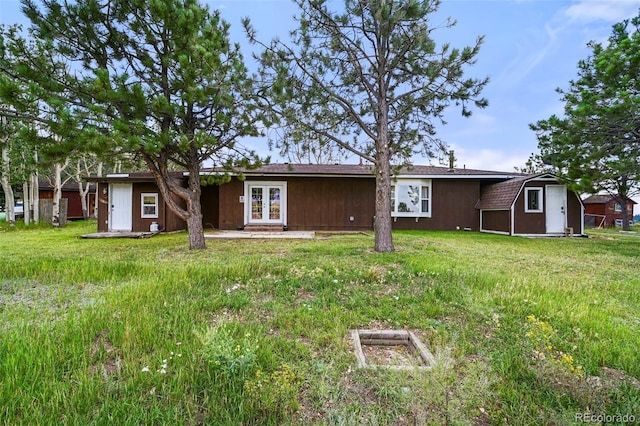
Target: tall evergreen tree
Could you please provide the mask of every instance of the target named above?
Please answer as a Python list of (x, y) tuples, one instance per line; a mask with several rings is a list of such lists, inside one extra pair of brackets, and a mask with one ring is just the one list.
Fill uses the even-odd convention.
[[(580, 192), (589, 193), (608, 192), (623, 206), (640, 188), (640, 16), (615, 24), (607, 44), (590, 42), (591, 55), (578, 63), (578, 79), (570, 81), (568, 90), (557, 89), (565, 103), (563, 117), (554, 116), (530, 125), (537, 135), (542, 157), (547, 163), (551, 164), (572, 188)], [(630, 218), (627, 209), (623, 207), (623, 227), (628, 230)]]
[[(235, 165), (249, 166), (258, 158), (237, 144), (239, 137), (257, 135), (254, 90), (238, 46), (229, 41), (229, 26), (217, 12), (211, 12), (195, 0), (88, 0), (74, 3), (56, 0), (23, 0), (23, 10), (32, 22), (35, 37), (63, 60), (67, 71), (59, 78), (49, 81), (36, 70), (13, 69), (19, 77), (43, 86), (50, 101), (57, 107), (56, 118), (71, 117), (80, 131), (74, 139), (74, 143), (96, 144), (124, 152), (133, 153), (143, 159), (153, 175), (169, 208), (188, 224), (190, 248), (205, 248), (200, 199), (201, 190), (200, 177), (201, 163), (212, 157), (216, 166), (231, 167)], [(185, 188), (171, 178), (170, 171), (177, 166), (189, 171), (188, 184)], [(39, 60), (22, 51), (19, 56), (37, 64)], [(72, 121), (63, 121), (68, 128)], [(54, 130), (57, 135), (65, 130)]]
[[(473, 47), (451, 48), (448, 42), (439, 47), (433, 38), (433, 31), (455, 25), (450, 19), (440, 27), (431, 23), (430, 17), (439, 7), (439, 0), (345, 0), (344, 9), (338, 12), (331, 11), (326, 0), (295, 0), (299, 8), (299, 28), (292, 33), (292, 45), (276, 40), (264, 48), (260, 58), (272, 83), (269, 97), (289, 137), (279, 142), (286, 151), (307, 137), (311, 132), (374, 165), (376, 184), (375, 250), (382, 252), (394, 250), (391, 229), (391, 183), (394, 167), (409, 164), (411, 156), (418, 152), (428, 155), (443, 149), (445, 144), (436, 137), (436, 123), (442, 122), (445, 109), (452, 104), (461, 105), (463, 115), (470, 115), (469, 104), (484, 108), (488, 102), (479, 96), (488, 79), (463, 78), (465, 68), (474, 63), (483, 39), (479, 37)], [(246, 24), (248, 34), (253, 41), (258, 42), (255, 31)]]

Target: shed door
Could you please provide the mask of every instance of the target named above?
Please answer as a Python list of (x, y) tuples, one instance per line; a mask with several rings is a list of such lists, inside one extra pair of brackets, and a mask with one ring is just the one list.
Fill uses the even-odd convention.
[(566, 188), (562, 185), (546, 185), (546, 233), (563, 233), (566, 226)]
[(110, 205), (109, 230), (112, 231), (132, 231), (132, 184), (110, 184)]

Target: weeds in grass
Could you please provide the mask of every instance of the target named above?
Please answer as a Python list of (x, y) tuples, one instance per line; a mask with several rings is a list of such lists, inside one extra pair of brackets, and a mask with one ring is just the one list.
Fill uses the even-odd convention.
[[(395, 232), (398, 252), (381, 255), (370, 251), (371, 235), (352, 235), (302, 241), (217, 241), (201, 252), (185, 250), (185, 234), (160, 235), (148, 240), (80, 240), (77, 236), (94, 230), (95, 222), (70, 224), (64, 229), (33, 227), (0, 231), (0, 417), (5, 424), (379, 424), (568, 424), (577, 411), (634, 414), (640, 400), (640, 335), (638, 331), (640, 237), (607, 235), (606, 239), (527, 239), (470, 233)], [(358, 328), (400, 328), (416, 331), (441, 363), (434, 370), (423, 372), (357, 371), (346, 330)]]
[(244, 386), (244, 390), (259, 418), (265, 418), (270, 416), (274, 416), (283, 419), (293, 414), (297, 409), (299, 404), (298, 400), (298, 396), (300, 388), (299, 379), (296, 374), (288, 364), (284, 364), (280, 367), (268, 375), (259, 369), (255, 373), (254, 377), (245, 381)]
[(241, 338), (234, 335), (232, 325), (227, 323), (220, 323), (210, 327), (203, 333), (199, 333), (198, 336), (202, 345), (202, 353), (206, 362), (207, 362), (211, 369), (221, 374), (226, 378), (243, 377), (250, 373), (255, 367), (256, 357), (256, 353), (258, 349), (258, 341), (247, 331)]
[(532, 355), (533, 359), (542, 363), (551, 363), (558, 367), (562, 370), (581, 378), (585, 375), (583, 368), (579, 365), (576, 366), (573, 356), (565, 352), (555, 349), (553, 345), (557, 333), (550, 324), (537, 318), (533, 314), (526, 317), (527, 323), (525, 336), (527, 340), (526, 344), (532, 347)]

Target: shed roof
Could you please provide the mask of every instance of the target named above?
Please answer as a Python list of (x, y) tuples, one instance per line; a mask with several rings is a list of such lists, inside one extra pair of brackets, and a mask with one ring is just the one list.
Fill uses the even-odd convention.
[(476, 209), (485, 210), (506, 210), (510, 208), (518, 195), (523, 185), (527, 182), (546, 177), (556, 177), (547, 173), (541, 173), (539, 174), (520, 176), (503, 182), (499, 182), (485, 187), (482, 191), (480, 200), (476, 204)]

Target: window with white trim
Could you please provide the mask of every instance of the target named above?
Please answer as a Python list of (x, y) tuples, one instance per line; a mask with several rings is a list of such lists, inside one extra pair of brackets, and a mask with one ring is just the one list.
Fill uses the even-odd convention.
[(158, 218), (158, 193), (141, 193), (141, 218)]
[(431, 179), (398, 179), (391, 188), (391, 206), (392, 216), (397, 217), (431, 217)]
[(543, 212), (543, 188), (537, 187), (530, 187), (525, 189), (525, 213), (539, 213)]
[(614, 211), (617, 212), (622, 212), (622, 204), (618, 202), (616, 202), (614, 206)]

